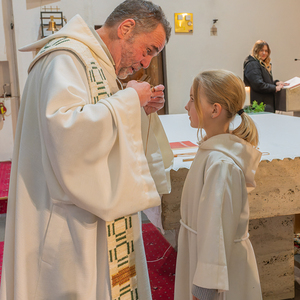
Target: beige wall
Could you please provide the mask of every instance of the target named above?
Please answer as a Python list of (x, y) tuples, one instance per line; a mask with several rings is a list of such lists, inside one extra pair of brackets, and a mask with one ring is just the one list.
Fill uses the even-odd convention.
[[(238, 0), (188, 0), (153, 0), (157, 4), (161, 5), (173, 27), (175, 12), (190, 12), (194, 14), (194, 34), (175, 34), (173, 29), (170, 43), (166, 46), (169, 104), (170, 113), (184, 113), (184, 106), (189, 97), (189, 90), (193, 77), (202, 70), (213, 68), (227, 68), (242, 77), (242, 65), (252, 46), (257, 39), (264, 39), (268, 41), (272, 51), (273, 73), (275, 79), (287, 80), (295, 76), (300, 76), (300, 61), (296, 62), (293, 58), (300, 58), (300, 40), (298, 32), (300, 27), (300, 20), (298, 16), (300, 9), (300, 2), (295, 0), (287, 0), (283, 2), (279, 0), (254, 1)], [(101, 0), (87, 0), (83, 1), (71, 0), (62, 0), (51, 5), (57, 5), (62, 9), (68, 20), (78, 12), (90, 25), (102, 24), (107, 16), (115, 6), (122, 1), (116, 0), (105, 1)], [(26, 9), (26, 0), (13, 0), (16, 35), (16, 46), (20, 47), (36, 40), (40, 23), (39, 16), (39, 8)], [(33, 53), (22, 53), (18, 52), (18, 65), (20, 80), (20, 88), (22, 92), (26, 79), (28, 66), (33, 56)], [(217, 19), (218, 36), (210, 36), (210, 29), (213, 19)]]

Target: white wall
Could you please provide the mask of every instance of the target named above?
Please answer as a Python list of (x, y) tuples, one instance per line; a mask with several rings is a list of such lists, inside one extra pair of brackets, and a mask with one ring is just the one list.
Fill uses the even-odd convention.
[[(295, 76), (300, 76), (300, 62), (294, 61), (294, 58), (300, 58), (300, 40), (299, 36), (300, 20), (299, 16), (300, 2), (296, 0), (254, 0), (250, 1), (242, 0), (188, 0), (153, 0), (163, 8), (173, 28), (175, 12), (189, 12), (194, 14), (194, 34), (175, 34), (173, 29), (169, 43), (166, 47), (169, 106), (170, 113), (181, 113), (185, 111), (184, 106), (189, 97), (189, 90), (194, 76), (202, 70), (214, 68), (223, 68), (231, 70), (242, 77), (242, 67), (244, 59), (249, 53), (255, 41), (259, 39), (265, 39), (270, 45), (272, 52), (273, 71), (274, 79), (287, 80)], [(58, 5), (64, 13), (68, 20), (78, 12), (86, 20), (89, 25), (102, 24), (114, 7), (122, 1), (118, 0), (86, 0), (82, 1), (72, 0), (62, 0), (52, 5)], [(14, 8), (17, 48), (36, 40), (40, 23), (39, 16), (39, 8), (26, 10), (26, 0), (13, 0)], [(33, 57), (33, 53), (22, 53), (18, 52), (18, 63), (20, 79), (20, 88), (22, 92), (27, 76), (27, 69)], [(210, 28), (213, 23), (212, 19), (218, 19), (216, 25), (218, 29), (218, 36), (210, 36)]]
[(7, 60), (6, 49), (5, 39), (4, 32), (3, 20), (2, 5), (2, 0), (0, 0), (0, 61), (5, 61)]
[(3, 86), (6, 82), (6, 84), (10, 83), (9, 76), (9, 71), (7, 57), (6, 50), (6, 46), (5, 39), (3, 22), (2, 5), (2, 0), (0, 0), (0, 98), (3, 94)]
[[(192, 12), (194, 19), (194, 31), (193, 35), (174, 34), (167, 46), (169, 99), (170, 97), (170, 113), (184, 112), (184, 104), (189, 100), (189, 88), (195, 75), (201, 71), (213, 68), (222, 68), (231, 70), (241, 77), (243, 76), (243, 61), (250, 51), (255, 41), (259, 39), (265, 39), (269, 44), (272, 51), (271, 56), (273, 64), (273, 74), (275, 79), (287, 80), (295, 76), (300, 76), (300, 62), (295, 62), (293, 58), (300, 57), (300, 41), (298, 31), (300, 27), (299, 13), (300, 3), (294, 0), (287, 0), (283, 2), (279, 0), (267, 1), (254, 0), (250, 1), (242, 0), (237, 1), (231, 0), (204, 0), (200, 1), (169, 1), (172, 5), (172, 10), (168, 9), (167, 13), (170, 21), (174, 20), (173, 12)], [(218, 31), (218, 36), (210, 36), (210, 28), (213, 23), (212, 19), (219, 19), (216, 24)]]

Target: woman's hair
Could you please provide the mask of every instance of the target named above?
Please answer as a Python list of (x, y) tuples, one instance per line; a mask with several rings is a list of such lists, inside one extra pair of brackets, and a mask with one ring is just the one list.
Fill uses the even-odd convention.
[(260, 60), (259, 55), (259, 51), (265, 46), (267, 46), (268, 50), (268, 55), (264, 62), (268, 65), (270, 64), (271, 59), (270, 57), (271, 51), (269, 46), (268, 43), (262, 40), (258, 40), (254, 45), (251, 52), (251, 55), (259, 60)]
[[(195, 108), (199, 117), (199, 128), (202, 128), (202, 112), (200, 104), (199, 92), (201, 88), (208, 99), (209, 104), (219, 103), (227, 112), (228, 119), (232, 120), (239, 110), (243, 108), (245, 100), (245, 87), (242, 80), (232, 72), (225, 70), (212, 70), (208, 71), (205, 71), (197, 75), (194, 79), (192, 87), (195, 101)], [(258, 143), (258, 133), (255, 125), (252, 119), (244, 112), (241, 115), (241, 124), (234, 130), (231, 133), (243, 139), (256, 147)]]
[(165, 15), (160, 6), (154, 4), (150, 1), (140, 0), (126, 0), (118, 5), (114, 10), (108, 17), (105, 22), (104, 26), (112, 27), (121, 22), (127, 19), (131, 19), (135, 20), (136, 24), (135, 31), (133, 31), (137, 34), (141, 33), (152, 32), (160, 24), (162, 25), (166, 34), (166, 40), (168, 43), (170, 36), (171, 32), (171, 28), (170, 24), (166, 18)]

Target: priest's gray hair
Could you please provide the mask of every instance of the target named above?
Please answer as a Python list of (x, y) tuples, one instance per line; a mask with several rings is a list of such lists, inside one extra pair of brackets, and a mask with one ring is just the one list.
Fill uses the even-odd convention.
[(112, 27), (122, 22), (127, 19), (132, 19), (136, 21), (136, 26), (134, 31), (136, 34), (148, 32), (152, 32), (160, 24), (162, 25), (166, 34), (166, 42), (168, 42), (171, 34), (171, 28), (170, 24), (166, 18), (164, 13), (161, 8), (161, 7), (155, 4), (150, 1), (140, 0), (126, 0), (116, 7), (113, 12), (109, 15), (104, 24), (104, 26), (108, 27)]

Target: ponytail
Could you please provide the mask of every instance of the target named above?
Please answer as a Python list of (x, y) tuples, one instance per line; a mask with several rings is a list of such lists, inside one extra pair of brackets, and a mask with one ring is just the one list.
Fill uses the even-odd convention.
[(254, 122), (249, 116), (249, 115), (244, 112), (242, 112), (241, 117), (241, 123), (237, 128), (232, 131), (232, 135), (233, 134), (242, 139), (243, 139), (248, 142), (255, 147), (257, 147), (258, 143), (258, 132)]

